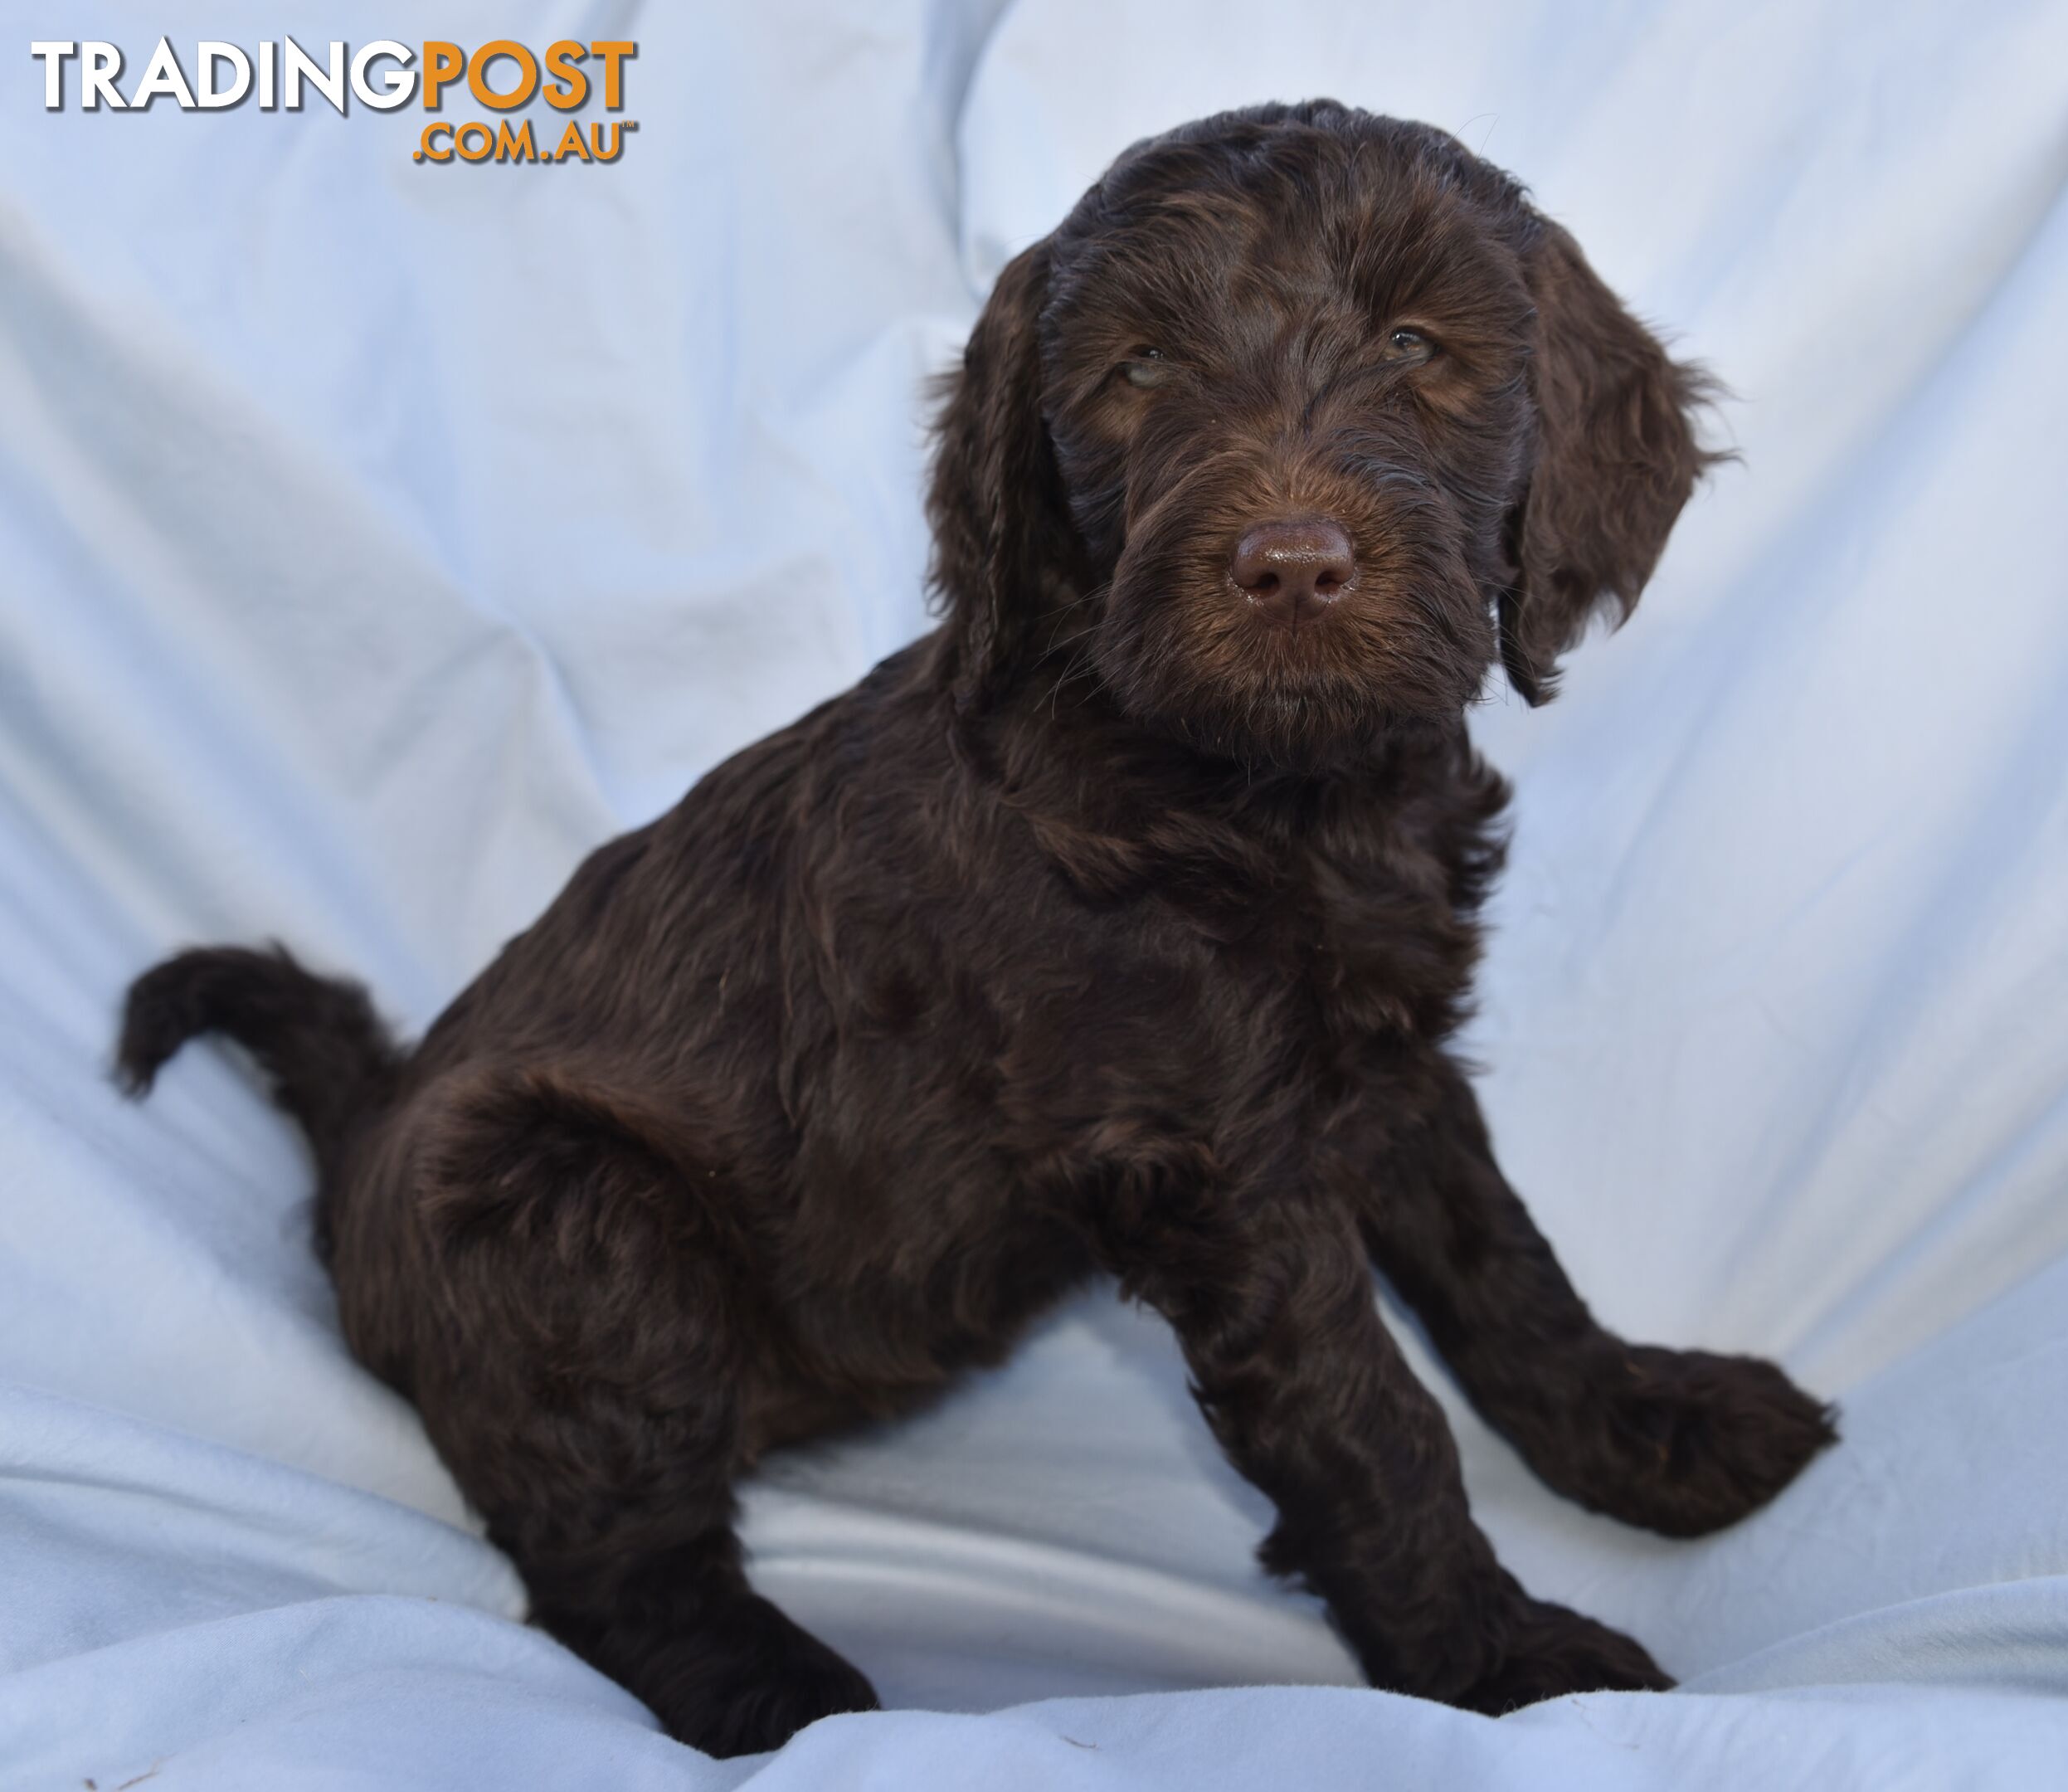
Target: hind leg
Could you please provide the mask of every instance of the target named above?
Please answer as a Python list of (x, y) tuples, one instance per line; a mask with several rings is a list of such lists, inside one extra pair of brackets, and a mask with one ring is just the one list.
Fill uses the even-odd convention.
[(416, 1366), (415, 1391), (435, 1442), (531, 1590), (535, 1621), (647, 1703), (672, 1736), (716, 1755), (772, 1749), (819, 1717), (876, 1707), (868, 1680), (748, 1586), (733, 1526), (742, 1376), (757, 1353), (749, 1296), (689, 1177), (610, 1121), (559, 1100), (545, 1105), (508, 1088), (448, 1113), (422, 1203), (445, 1298)]

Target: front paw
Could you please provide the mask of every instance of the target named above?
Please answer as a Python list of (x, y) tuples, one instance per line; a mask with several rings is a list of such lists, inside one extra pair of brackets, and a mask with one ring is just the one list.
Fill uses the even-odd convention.
[(1761, 1359), (1626, 1346), (1604, 1366), (1589, 1389), (1592, 1425), (1606, 1430), (1604, 1456), (1580, 1494), (1585, 1502), (1618, 1519), (1678, 1537), (1704, 1534), (1735, 1522), (1774, 1497), (1819, 1451), (1837, 1439), (1833, 1410), (1797, 1388), (1777, 1366)]
[(1642, 1646), (1627, 1635), (1561, 1606), (1525, 1599), (1512, 1617), (1500, 1666), (1451, 1701), (1462, 1707), (1494, 1716), (1567, 1693), (1606, 1691), (1665, 1691), (1674, 1685)]
[(721, 1759), (781, 1748), (798, 1731), (824, 1717), (878, 1709), (878, 1697), (868, 1679), (844, 1658), (766, 1601), (752, 1598), (711, 1629), (669, 1641), (645, 1658), (626, 1682), (645, 1701), (672, 1736)]

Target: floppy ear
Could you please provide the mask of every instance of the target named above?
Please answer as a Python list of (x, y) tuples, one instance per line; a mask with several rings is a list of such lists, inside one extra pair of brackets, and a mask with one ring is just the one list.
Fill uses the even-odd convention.
[(1596, 610), (1612, 609), (1617, 626), (1632, 611), (1696, 479), (1714, 458), (1696, 441), (1692, 416), (1715, 389), (1701, 369), (1673, 362), (1593, 271), (1570, 234), (1546, 222), (1525, 260), (1525, 275), (1537, 311), (1537, 338), (1530, 374), (1538, 440), (1513, 538), (1519, 579), (1498, 601), (1502, 660), (1512, 685), (1533, 706), (1555, 694), (1557, 656), (1576, 643)]
[(954, 650), (954, 689), (958, 709), (976, 705), (1019, 650), (1030, 625), (1044, 606), (1044, 587), (1058, 570), (1070, 538), (1062, 486), (1043, 414), (1039, 322), (1048, 287), (1051, 252), (1045, 241), (1024, 251), (1003, 269), (957, 368), (946, 375), (927, 508), (935, 545), (930, 580), (936, 602), (946, 614)]

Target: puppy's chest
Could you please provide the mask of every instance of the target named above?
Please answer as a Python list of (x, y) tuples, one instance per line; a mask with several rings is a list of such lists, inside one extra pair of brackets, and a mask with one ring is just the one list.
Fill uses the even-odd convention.
[(1097, 1117), (1089, 1131), (1105, 1137), (1115, 1119), (1193, 1142), (1237, 1132), (1258, 1138), (1284, 1127), (1301, 1133), (1360, 1093), (1399, 1051), (1441, 1041), (1462, 1020), (1479, 943), (1470, 905), (1456, 899), (1460, 878), (1434, 840), (1409, 828), (1373, 827), (1345, 842), (1328, 837), (1288, 843), (1252, 879), (1167, 879), (1128, 906), (1135, 924), (1120, 934), (1104, 909), (1058, 958), (1077, 961), (1039, 1000), (1023, 1007), (1004, 1066), (1010, 1100), (1043, 1116)]
[(1454, 870), (1431, 844), (1410, 834), (1365, 830), (1348, 851), (1326, 840), (1287, 852), (1272, 875), (1257, 883), (1164, 890), (1133, 911), (1141, 928), (1121, 947), (1107, 927), (1088, 928), (1083, 962), (1022, 1014), (1002, 1060), (1001, 1095), (1013, 1141), (1065, 1146), (1059, 1162), (1117, 1164), (1132, 1186), (1214, 1174), (1280, 1173), (1306, 1159), (1318, 1138), (1349, 1123), (1385, 1087), (1401, 1054), (1441, 1041), (1462, 1020), (1478, 943), (1469, 908), (1453, 900)]
[(1322, 1050), (1442, 1039), (1459, 1025), (1479, 949), (1478, 928), (1468, 909), (1453, 898), (1457, 873), (1433, 842), (1407, 828), (1372, 831), (1349, 847), (1327, 841), (1314, 843), (1291, 862), (1287, 899), (1273, 906), (1264, 928), (1261, 960), (1252, 972), (1277, 980), (1297, 996), (1295, 1007), (1313, 1045)]
[[(1378, 797), (1310, 825), (1253, 835), (1204, 864), (1180, 859), (1143, 868), (1124, 905), (1139, 923), (1122, 945), (1102, 918), (1088, 924), (1082, 944), (1093, 955), (1081, 978), (1069, 979), (1075, 1059), (1088, 1067), (1118, 1054), (1136, 1066), (1150, 1057), (1180, 1064), (1195, 1088), (1215, 1084), (1217, 1067), (1235, 1065), (1239, 1080), (1268, 1064), (1294, 1075), (1331, 1057), (1447, 1036), (1461, 1021), (1480, 949), (1476, 912), (1487, 838), (1480, 829), (1457, 826), (1445, 806), (1390, 805)], [(1153, 1025), (1161, 1049), (1151, 1054), (1111, 1017), (1117, 1010)], [(1109, 916), (1110, 893), (1098, 890), (1092, 916)]]

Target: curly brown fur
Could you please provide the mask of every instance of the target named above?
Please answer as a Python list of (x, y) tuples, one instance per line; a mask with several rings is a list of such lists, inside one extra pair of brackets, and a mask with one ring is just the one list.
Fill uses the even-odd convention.
[[(1472, 1522), (1448, 1429), (1384, 1329), (1372, 1297), (1375, 1260), (1418, 1312), (1472, 1400), (1551, 1486), (1598, 1510), (1677, 1536), (1729, 1523), (1774, 1495), (1832, 1434), (1826, 1410), (1762, 1361), (1628, 1346), (1596, 1325), (1502, 1177), (1448, 1040), (1465, 1012), (1505, 789), (1467, 743), (1462, 713), (1496, 658), (1533, 702), (1594, 611), (1628, 612), (1705, 460), (1689, 423), (1704, 386), (1635, 323), (1516, 185), (1439, 132), (1318, 102), (1216, 117), (1129, 150), (1053, 234), (1007, 267), (946, 392), (930, 504), (945, 625), (839, 698), (712, 772), (665, 818), (602, 848), (405, 1059), (389, 1052), (361, 997), (275, 957), (211, 951), (172, 960), (134, 989), (120, 1059), (140, 1084), (188, 1034), (214, 1027), (255, 1047), (318, 1147), (323, 1223), (352, 1347), (416, 1402), (455, 1476), (528, 1577), (538, 1620), (649, 1702), (672, 1733), (719, 1753), (771, 1747), (815, 1717), (873, 1703), (867, 1680), (751, 1590), (732, 1526), (735, 1482), (767, 1449), (921, 1400), (963, 1367), (998, 1361), (1030, 1316), (1101, 1271), (1173, 1325), (1215, 1436), (1278, 1511), (1263, 1559), (1317, 1590), (1373, 1682), (1491, 1711), (1574, 1689), (1668, 1683), (1637, 1643), (1522, 1591)], [(1247, 532), (1291, 520), (1297, 553), (1237, 578)]]

